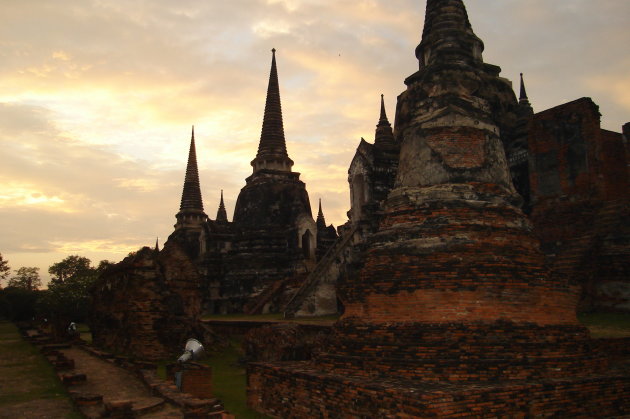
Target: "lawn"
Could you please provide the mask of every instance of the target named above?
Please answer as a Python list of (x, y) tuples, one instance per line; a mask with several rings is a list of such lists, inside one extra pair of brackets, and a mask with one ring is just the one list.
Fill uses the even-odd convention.
[(593, 338), (615, 338), (630, 337), (630, 314), (600, 313), (580, 313), (578, 316), (579, 321), (589, 329)]
[(213, 389), (215, 396), (223, 402), (226, 409), (240, 419), (262, 419), (267, 417), (256, 412), (248, 408), (246, 404), (246, 376), (244, 367), (238, 363), (241, 354), (240, 341), (232, 338), (228, 347), (218, 352), (211, 353), (201, 362), (212, 367), (213, 385)]
[[(260, 414), (248, 408), (246, 401), (246, 375), (244, 366), (238, 362), (242, 354), (241, 347), (241, 340), (233, 338), (231, 338), (228, 345), (205, 354), (199, 362), (212, 367), (212, 384), (214, 396), (222, 401), (226, 410), (240, 419), (265, 419), (269, 417)], [(166, 365), (172, 363), (174, 360), (164, 360), (158, 364), (157, 374), (161, 379), (166, 380)]]
[(70, 418), (83, 418), (73, 407), (66, 390), (61, 384), (49, 362), (44, 358), (34, 346), (22, 339), (17, 328), (11, 323), (0, 320), (0, 411), (9, 413), (15, 417), (28, 417), (37, 417), (45, 415)]
[(271, 313), (269, 314), (249, 315), (245, 314), (205, 315), (201, 318), (204, 320), (217, 321), (248, 321), (271, 322), (281, 322), (307, 324), (332, 324), (339, 319), (339, 315), (332, 315), (313, 317), (301, 317), (290, 319), (284, 319), (283, 314), (281, 313)]

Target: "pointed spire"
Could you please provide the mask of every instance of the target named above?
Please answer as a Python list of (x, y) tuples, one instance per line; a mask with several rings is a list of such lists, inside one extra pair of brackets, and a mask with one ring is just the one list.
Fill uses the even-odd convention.
[(379, 122), (378, 126), (387, 125), (387, 126), (391, 126), (391, 125), (388, 120), (385, 109), (384, 100), (384, 96), (385, 95), (381, 94), (381, 106)]
[(416, 49), (416, 56), (420, 63), (420, 69), (435, 63), (452, 63), (473, 65), (482, 62), (483, 43), (473, 32), (463, 0), (427, 0), (424, 28), (421, 42)]
[(284, 134), (282, 113), (275, 53), (275, 47), (272, 51), (272, 60), (262, 127), (260, 140), (257, 155), (252, 164), (255, 172), (261, 169), (266, 169), (290, 171), (294, 162), (288, 156)]
[(159, 239), (160, 238), (156, 237), (155, 250), (157, 252), (159, 252), (160, 248), (159, 250)]
[(531, 108), (531, 105), (527, 96), (524, 80), (523, 75), (523, 73), (520, 73), (520, 88), (519, 105), (521, 105), (525, 107)]
[(384, 95), (381, 93), (381, 101), (380, 116), (379, 121), (376, 128), (375, 139), (375, 145), (379, 146), (382, 145), (390, 145), (395, 144), (393, 133), (390, 122), (388, 120), (385, 109), (384, 99)]
[(318, 214), (316, 222), (318, 229), (324, 229), (326, 228), (326, 224), (324, 216), (322, 209), (321, 198), (319, 200), (319, 207)]
[(222, 223), (226, 223), (228, 222), (227, 213), (225, 208), (223, 194), (223, 190), (221, 190), (221, 195), (219, 207), (217, 212), (216, 221), (217, 222)]
[(203, 212), (203, 206), (199, 180), (195, 143), (194, 127), (193, 125), (187, 167), (186, 172), (180, 207), (180, 211), (194, 210)]

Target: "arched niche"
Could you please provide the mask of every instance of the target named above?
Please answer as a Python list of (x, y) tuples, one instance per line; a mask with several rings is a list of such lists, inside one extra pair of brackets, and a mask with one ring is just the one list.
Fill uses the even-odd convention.
[(367, 201), (367, 188), (365, 176), (361, 173), (357, 173), (352, 177), (351, 188), (351, 206), (354, 220), (359, 220), (362, 215), (362, 207)]
[(310, 230), (306, 230), (301, 238), (301, 246), (303, 254), (306, 259), (312, 259), (314, 255), (315, 244), (314, 241), (314, 237)]

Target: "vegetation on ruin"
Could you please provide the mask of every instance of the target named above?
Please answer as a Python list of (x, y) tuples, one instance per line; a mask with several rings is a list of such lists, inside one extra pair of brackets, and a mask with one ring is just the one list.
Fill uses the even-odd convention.
[(28, 409), (31, 417), (63, 417), (65, 416), (56, 416), (57, 413), (68, 412), (65, 417), (71, 419), (83, 417), (73, 408), (66, 390), (59, 381), (51, 365), (44, 358), (35, 347), (22, 339), (15, 325), (5, 321), (0, 321), (0, 389), (0, 411), (8, 413)]

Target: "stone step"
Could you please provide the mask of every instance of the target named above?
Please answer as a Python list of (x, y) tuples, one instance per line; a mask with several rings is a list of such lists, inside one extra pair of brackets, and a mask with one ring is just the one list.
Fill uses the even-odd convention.
[(156, 397), (153, 397), (140, 400), (134, 400), (132, 410), (135, 416), (143, 416), (152, 413), (160, 411), (162, 409), (166, 402), (163, 398)]

